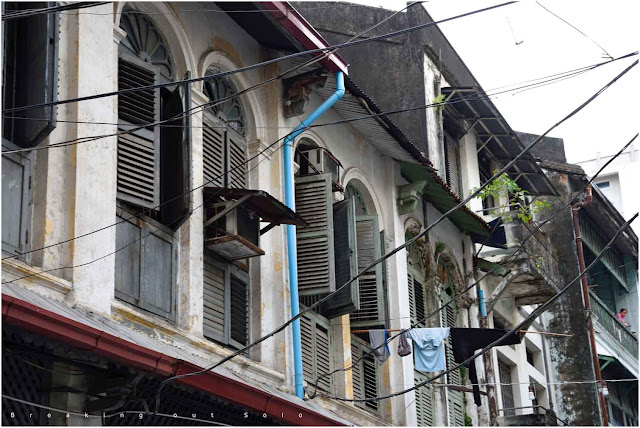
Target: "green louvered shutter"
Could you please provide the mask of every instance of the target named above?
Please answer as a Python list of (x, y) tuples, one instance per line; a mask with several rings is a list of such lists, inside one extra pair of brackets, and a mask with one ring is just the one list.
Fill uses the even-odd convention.
[[(417, 420), (417, 426), (435, 426), (436, 420), (434, 394), (433, 388), (427, 385), (428, 386), (423, 386), (415, 390), (415, 397)], [(414, 385), (417, 385), (427, 380), (428, 376), (423, 373), (414, 370)]]
[(226, 133), (227, 137), (227, 150), (228, 160), (227, 164), (228, 178), (227, 187), (234, 188), (247, 188), (247, 149), (246, 140), (242, 137), (233, 129), (227, 129)]
[(176, 261), (173, 252), (173, 237), (166, 227), (149, 218), (144, 219), (132, 218), (128, 213), (124, 213), (118, 210), (116, 232), (116, 247), (121, 250), (116, 253), (115, 285), (116, 297), (156, 314), (168, 318), (172, 318), (174, 314), (174, 300), (173, 285), (175, 281), (175, 265)]
[(296, 228), (297, 241), (298, 283), (300, 296), (316, 295), (335, 291), (334, 251), (333, 230), (333, 215), (331, 177), (328, 173), (296, 178), (295, 193), (296, 205), (295, 210), (309, 225), (305, 228)]
[[(343, 201), (338, 202), (333, 205), (333, 217), (334, 227), (333, 231), (335, 251), (335, 267), (336, 289), (357, 275), (357, 253), (355, 229), (355, 202), (353, 198), (348, 198)], [(324, 304), (321, 311), (326, 317), (331, 318), (350, 313), (359, 308), (358, 278), (350, 286), (340, 291)]]
[[(148, 127), (118, 136), (117, 175), (117, 190), (119, 199), (141, 206), (150, 208), (159, 204), (159, 178), (158, 174), (160, 169), (159, 150), (159, 137), (153, 125)], [(118, 98), (119, 130), (126, 130), (133, 129), (140, 125), (156, 122), (160, 118), (159, 88), (120, 94)], [(118, 86), (119, 90), (142, 86), (153, 85), (156, 81), (156, 73), (148, 68), (135, 62), (119, 58), (118, 69)]]
[(222, 187), (224, 180), (223, 172), (225, 171), (224, 152), (224, 131), (220, 122), (210, 111), (205, 111), (203, 115), (203, 154), (204, 182), (205, 186), (213, 186)]
[[(360, 310), (353, 312), (350, 316), (352, 326), (377, 326), (385, 324), (385, 308), (383, 284), (383, 273), (382, 264), (380, 262), (359, 277), (359, 294)], [(381, 255), (380, 234), (377, 215), (372, 215), (356, 216), (356, 233), (357, 249), (358, 271), (360, 272)]]
[(203, 331), (205, 337), (225, 343), (225, 315), (227, 311), (225, 304), (225, 295), (226, 271), (220, 268), (212, 261), (205, 257), (203, 269)]
[(247, 278), (242, 278), (233, 274), (230, 275), (229, 288), (230, 301), (228, 314), (230, 343), (239, 349), (246, 346), (249, 340), (249, 291)]
[[(464, 392), (448, 389), (448, 400), (447, 404), (450, 426), (464, 426)], [(453, 302), (445, 308), (441, 313), (441, 322), (443, 327), (455, 327), (456, 313), (457, 310)], [(454, 358), (451, 343), (451, 339), (449, 336), (445, 341), (446, 362), (447, 370), (457, 365)], [(461, 373), (460, 370), (455, 370), (446, 375), (448, 384), (457, 385), (462, 385)], [(443, 293), (441, 299), (441, 305), (449, 301), (451, 298), (447, 293)]]
[(205, 256), (203, 270), (203, 332), (205, 337), (238, 348), (245, 347), (249, 340), (249, 276), (243, 271), (234, 266), (219, 261), (209, 256)]
[[(313, 313), (307, 312), (300, 318), (302, 342), (303, 370), (304, 380), (312, 384), (320, 375), (328, 373), (332, 370), (333, 365), (331, 355), (332, 346), (330, 336), (330, 326), (328, 320), (320, 316)], [(319, 381), (318, 388), (327, 392), (331, 392), (331, 376), (327, 376)]]
[[(352, 361), (360, 360), (355, 363), (352, 372), (352, 377), (354, 398), (357, 399), (375, 398), (378, 394), (378, 363), (373, 355), (368, 355), (364, 358), (360, 359), (365, 353), (372, 351), (368, 343), (353, 334), (351, 337), (351, 345)], [(378, 402), (371, 402), (356, 402), (355, 405), (371, 411), (377, 412), (378, 408)]]

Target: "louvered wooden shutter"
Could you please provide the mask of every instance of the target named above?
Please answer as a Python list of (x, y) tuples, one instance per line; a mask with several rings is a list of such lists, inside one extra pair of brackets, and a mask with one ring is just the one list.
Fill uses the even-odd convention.
[[(160, 147), (160, 193), (162, 206), (160, 210), (162, 223), (176, 231), (187, 217), (189, 210), (189, 151), (189, 143), (187, 130), (190, 125), (190, 115), (167, 123), (161, 128)], [(165, 120), (182, 114), (184, 110), (182, 96), (178, 88), (163, 98), (161, 117)], [(185, 92), (185, 98), (189, 95)]]
[[(14, 254), (28, 252), (28, 229), (30, 222), (30, 189), (31, 163), (30, 158), (17, 154), (2, 154), (2, 250)], [(24, 260), (24, 254), (19, 257)]]
[[(423, 386), (415, 390), (415, 397), (417, 420), (417, 426), (435, 426), (436, 420), (434, 395), (433, 388), (427, 385), (428, 386)], [(417, 385), (427, 380), (428, 376), (418, 371), (414, 371), (414, 385)]]
[[(3, 22), (3, 109), (53, 102), (57, 100), (58, 86), (57, 71), (58, 67), (59, 13), (42, 13)], [(34, 120), (3, 118), (2, 137), (23, 148), (35, 147), (47, 137), (56, 126), (56, 106), (48, 106), (8, 114), (8, 116), (15, 116)], [(43, 2), (4, 2), (7, 12), (33, 8), (37, 9), (49, 7), (53, 3)]]
[(462, 197), (461, 172), (460, 152), (458, 143), (447, 138), (445, 140), (445, 158), (446, 178), (451, 190), (459, 196)]
[(205, 111), (203, 117), (203, 152), (204, 174), (204, 185), (223, 187), (225, 164), (224, 159), (224, 131), (220, 122), (210, 111)]
[[(359, 277), (359, 292), (360, 310), (353, 312), (350, 316), (352, 326), (372, 326), (385, 325), (385, 303), (383, 298), (384, 294), (382, 277), (383, 273), (381, 262)], [(356, 231), (358, 270), (359, 273), (375, 260), (381, 256), (380, 235), (377, 215), (365, 215), (356, 217)]]
[[(116, 238), (116, 245), (119, 250), (116, 254), (115, 285), (117, 297), (151, 312), (166, 318), (172, 318), (174, 301), (173, 288), (175, 281), (173, 246), (173, 237), (159, 224), (148, 218), (144, 220), (133, 218), (127, 213), (117, 215)], [(127, 220), (122, 223), (123, 215)]]
[(230, 311), (229, 315), (230, 325), (230, 340), (232, 344), (239, 348), (247, 345), (249, 337), (249, 302), (248, 283), (234, 275), (230, 275)]
[[(343, 201), (338, 202), (333, 205), (333, 219), (334, 225), (333, 232), (335, 251), (335, 268), (336, 288), (341, 286), (357, 275), (357, 253), (355, 229), (355, 198), (348, 198)], [(331, 318), (350, 313), (359, 308), (358, 278), (350, 286), (340, 291), (326, 302), (324, 303), (321, 311), (326, 317)]]
[[(300, 318), (302, 342), (303, 368), (304, 380), (312, 384), (320, 375), (328, 373), (332, 370), (333, 365), (331, 355), (332, 346), (330, 336), (330, 326), (328, 320), (316, 314), (307, 312)], [(332, 380), (330, 376), (319, 381), (318, 388), (327, 392), (331, 392), (331, 386)]]
[[(447, 404), (450, 426), (464, 426), (464, 392), (449, 389), (447, 393), (449, 398)], [(454, 303), (446, 306), (444, 310), (440, 312), (442, 325), (444, 327), (456, 327), (456, 308)], [(449, 336), (445, 341), (445, 353), (447, 370), (457, 365), (454, 358), (451, 343), (451, 339)], [(447, 374), (447, 383), (454, 385), (462, 385), (461, 373), (459, 369)], [(448, 294), (443, 293), (441, 299), (441, 306), (452, 298)]]
[(226, 169), (228, 172), (228, 178), (227, 187), (234, 188), (246, 188), (247, 184), (247, 148), (245, 139), (238, 134), (234, 129), (227, 129), (226, 133), (227, 137), (227, 141), (228, 161)]
[(225, 287), (227, 272), (217, 266), (212, 261), (205, 258), (203, 268), (203, 331), (205, 337), (225, 343), (225, 315), (228, 311), (225, 304)]
[(335, 290), (334, 252), (333, 231), (333, 216), (331, 178), (330, 174), (322, 174), (297, 178), (295, 187), (296, 211), (309, 225), (305, 228), (298, 228), (296, 232), (297, 240), (298, 283), (300, 295), (327, 293)]
[[(118, 136), (118, 175), (117, 182), (118, 198), (145, 207), (152, 207), (158, 204), (159, 198), (159, 179), (158, 174), (160, 167), (158, 141), (158, 137), (152, 125), (142, 129)], [(118, 98), (118, 112), (121, 125), (120, 130), (128, 130), (144, 124), (156, 122), (159, 117), (159, 89), (154, 89), (121, 94)], [(156, 78), (156, 72), (120, 57), (118, 69), (119, 90), (130, 88), (155, 84)]]
[(249, 340), (249, 275), (234, 266), (219, 261), (209, 256), (205, 256), (203, 270), (203, 332), (205, 337), (239, 348), (245, 347)]
[[(378, 394), (378, 365), (373, 355), (368, 355), (353, 365), (352, 376), (354, 398), (358, 399), (375, 398)], [(371, 348), (368, 343), (353, 334), (351, 337), (351, 345), (352, 361), (359, 359), (368, 352), (370, 352)], [(357, 406), (373, 411), (378, 411), (378, 402), (355, 402)]]

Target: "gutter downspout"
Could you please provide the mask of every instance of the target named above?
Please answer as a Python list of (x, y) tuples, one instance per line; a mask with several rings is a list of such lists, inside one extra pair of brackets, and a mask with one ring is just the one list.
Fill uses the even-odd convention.
[[(339, 71), (336, 75), (336, 91), (301, 123), (297, 126), (289, 136), (285, 138), (283, 149), (284, 177), (285, 191), (285, 205), (295, 211), (294, 175), (293, 168), (293, 140), (318, 118), (338, 101), (345, 94), (344, 77), (343, 72)], [(298, 276), (297, 267), (296, 231), (295, 225), (286, 225), (287, 246), (291, 307), (291, 316), (293, 317), (299, 314)], [(298, 319), (292, 323), (295, 387), (296, 396), (304, 400), (302, 356), (301, 341), (300, 320)]]
[[(581, 277), (581, 281), (585, 311), (587, 315), (591, 351), (596, 380), (598, 381), (597, 388), (600, 403), (602, 420), (603, 426), (608, 426), (608, 419), (606, 402), (601, 388), (602, 382), (601, 370), (597, 351), (594, 333), (587, 278), (584, 273)], [(580, 208), (584, 207), (592, 202), (592, 188), (588, 185), (585, 201), (580, 203), (572, 204), (572, 218), (580, 272), (586, 269), (581, 235), (580, 230), (578, 213)]]

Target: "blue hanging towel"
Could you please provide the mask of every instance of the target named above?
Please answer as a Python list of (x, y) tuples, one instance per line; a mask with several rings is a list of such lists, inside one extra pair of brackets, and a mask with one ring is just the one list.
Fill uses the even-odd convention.
[(419, 371), (428, 372), (442, 371), (446, 369), (446, 364), (443, 340), (449, 336), (450, 328), (419, 328), (408, 331), (407, 336), (413, 340), (414, 345), (415, 365), (415, 369)]

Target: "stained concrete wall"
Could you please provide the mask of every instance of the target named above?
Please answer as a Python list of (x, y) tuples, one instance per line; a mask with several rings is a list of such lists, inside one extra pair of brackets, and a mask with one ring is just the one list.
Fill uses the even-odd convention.
[[(580, 281), (576, 281), (569, 289), (547, 313), (546, 330), (559, 333), (571, 334), (571, 337), (548, 337), (548, 349), (551, 366), (549, 370), (553, 382), (559, 382), (577, 380), (595, 380), (587, 326), (587, 320), (584, 310)], [(555, 410), (559, 417), (567, 421), (572, 425), (601, 425), (597, 392), (595, 384), (561, 384), (556, 386), (555, 391), (557, 405)], [(579, 272), (577, 255), (574, 242), (571, 210), (567, 208), (543, 229), (553, 238), (552, 243), (558, 259), (563, 261), (559, 266), (561, 284), (567, 284), (576, 278)], [(561, 172), (549, 171), (547, 175), (553, 185), (562, 195), (558, 198), (546, 198), (552, 207), (547, 213), (556, 213), (574, 193), (582, 187), (581, 181), (573, 176)], [(548, 214), (543, 214), (539, 220), (543, 220)]]

